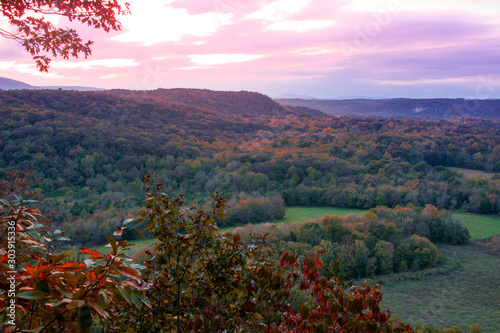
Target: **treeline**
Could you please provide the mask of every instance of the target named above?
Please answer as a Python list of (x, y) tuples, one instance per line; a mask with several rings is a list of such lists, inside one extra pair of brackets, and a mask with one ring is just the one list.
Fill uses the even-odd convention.
[(283, 198), (278, 195), (274, 195), (269, 198), (259, 197), (261, 198), (246, 197), (242, 197), (238, 199), (234, 198), (230, 200), (228, 206), (229, 206), (226, 218), (217, 222), (219, 226), (229, 226), (242, 225), (250, 223), (257, 223), (265, 221), (273, 221), (283, 219), (285, 216), (286, 209)]
[[(251, 93), (215, 93), (205, 90), (195, 99), (196, 91), (122, 92), (22, 91), (0, 91), (0, 178), (8, 171), (19, 169), (33, 170), (41, 180), (37, 188), (44, 197), (41, 207), (44, 211), (59, 210), (58, 224), (67, 223), (68, 232), (81, 236), (83, 226), (87, 224), (94, 234), (104, 235), (108, 227), (112, 229), (133, 208), (143, 203), (141, 180), (147, 172), (155, 172), (162, 181), (165, 191), (171, 193), (185, 193), (188, 200), (195, 202), (217, 191), (226, 198), (242, 198), (247, 192), (254, 198), (269, 198), (274, 195), (282, 196), (285, 206), (326, 206), (369, 209), (378, 205), (393, 207), (410, 203), (419, 206), (431, 204), (440, 209), (460, 210), (475, 213), (496, 214), (500, 212), (500, 178), (469, 180), (445, 167), (461, 167), (500, 172), (500, 131), (494, 128), (477, 127), (472, 123), (430, 122), (394, 120), (340, 118), (321, 118), (284, 109), (277, 111), (277, 104), (261, 95)], [(227, 223), (243, 223), (280, 215), (251, 213), (251, 209), (243, 210)], [(239, 95), (244, 106), (239, 107), (237, 114), (231, 114), (231, 107), (238, 108)]]
[(468, 231), (462, 224), (447, 211), (428, 205), (424, 208), (416, 207), (410, 204), (406, 207), (399, 206), (393, 209), (385, 207), (379, 207), (371, 209), (362, 216), (349, 215), (344, 217), (325, 216), (322, 220), (301, 223), (267, 224), (260, 226), (248, 226), (235, 229), (244, 239), (250, 239), (252, 234), (266, 234), (269, 241), (281, 248), (287, 248), (298, 253), (305, 254), (313, 252), (320, 246), (327, 251), (323, 259), (326, 265), (338, 259), (342, 264), (343, 272), (349, 274), (353, 279), (397, 272), (415, 271), (436, 266), (439, 258), (439, 252), (434, 243), (463, 244), (467, 243), (470, 238)]

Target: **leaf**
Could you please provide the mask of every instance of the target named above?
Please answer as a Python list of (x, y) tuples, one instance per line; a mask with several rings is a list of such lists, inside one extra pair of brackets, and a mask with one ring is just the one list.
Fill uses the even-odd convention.
[(83, 263), (69, 262), (71, 263), (66, 263), (55, 267), (53, 271), (71, 272), (73, 271), (74, 272), (83, 270), (87, 268), (87, 266)]
[(48, 295), (48, 293), (38, 290), (31, 290), (27, 291), (19, 292), (17, 295), (18, 298), (29, 299), (37, 300), (38, 299), (43, 299), (44, 297)]
[(128, 218), (130, 219), (126, 219), (123, 223), (123, 225), (126, 225), (130, 223), (135, 219), (133, 218)]
[(61, 253), (56, 256), (54, 256), (52, 260), (52, 264), (55, 265), (62, 261), (65, 257), (66, 255), (65, 253)]
[(117, 230), (114, 232), (113, 233), (114, 236), (122, 236), (124, 231), (126, 230), (126, 227), (121, 227), (117, 226)]
[(111, 246), (113, 250), (114, 253), (116, 253), (118, 248), (117, 246), (117, 242), (116, 241), (113, 237), (109, 236), (106, 236), (106, 238)]
[(98, 315), (107, 319), (109, 319), (110, 318), (108, 313), (103, 309), (96, 304), (89, 303), (89, 307), (90, 305), (98, 314)]
[(137, 307), (140, 307), (139, 301), (138, 297), (134, 296), (132, 293), (131, 289), (129, 288), (117, 286), (118, 291), (119, 291), (122, 296), (129, 304), (134, 305)]
[(67, 306), (68, 309), (72, 309), (79, 308), (83, 307), (85, 304), (85, 302), (86, 301), (77, 299), (78, 300), (72, 300)]
[(67, 237), (59, 237), (54, 240), (63, 241), (71, 241), (71, 239)]
[(136, 228), (131, 229), (133, 230), (140, 235), (144, 242), (145, 238), (142, 232)]
[(79, 309), (77, 317), (77, 325), (80, 333), (81, 332), (90, 332), (90, 329), (92, 325), (92, 320), (93, 320), (91, 312), (91, 308), (89, 305), (85, 304)]
[(90, 250), (86, 248), (80, 248), (80, 253), (78, 254), (86, 254), (91, 255), (93, 259), (103, 259), (104, 257), (104, 255), (103, 254), (99, 252), (94, 250)]
[(149, 308), (151, 309), (152, 307), (147, 296), (143, 294), (139, 291), (136, 289), (132, 289), (133, 294), (139, 298), (142, 302), (145, 305)]
[(87, 268), (90, 268), (94, 266), (95, 265), (95, 261), (94, 261), (91, 259), (85, 259), (84, 262)]
[(134, 269), (130, 267), (124, 266), (118, 266), (114, 269), (123, 275), (133, 279), (140, 279), (140, 276), (138, 272)]
[(0, 326), (2, 326), (7, 322), (9, 318), (7, 316), (7, 311), (1, 311), (0, 314)]
[(44, 328), (44, 326), (40, 326), (40, 327), (30, 330), (23, 330), (23, 332), (30, 333), (37, 333), (42, 332), (42, 331)]
[(43, 280), (39, 282), (36, 287), (36, 290), (39, 291), (46, 293), (49, 293), (50, 291), (50, 289), (47, 280)]

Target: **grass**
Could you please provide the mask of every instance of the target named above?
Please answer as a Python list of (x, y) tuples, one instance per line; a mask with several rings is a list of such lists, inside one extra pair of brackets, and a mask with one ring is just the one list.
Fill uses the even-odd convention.
[(496, 173), (491, 173), (478, 170), (461, 168), (452, 167), (448, 167), (448, 169), (455, 171), (462, 174), (465, 178), (472, 179), (479, 178), (477, 177), (483, 178), (488, 180), (492, 178), (495, 174)]
[[(154, 238), (148, 238), (143, 241), (141, 238), (139, 239), (128, 242), (135, 245), (130, 246), (130, 254), (134, 254), (137, 250), (138, 248), (155, 243), (156, 239)], [(100, 252), (105, 254), (109, 254), (111, 251), (111, 247), (106, 247), (105, 245), (102, 245), (94, 247), (92, 249)]]
[(290, 223), (309, 221), (313, 220), (317, 220), (321, 218), (327, 214), (333, 216), (342, 216), (350, 214), (359, 215), (363, 215), (367, 210), (355, 209), (340, 208), (318, 207), (290, 207), (286, 209), (285, 219), (278, 221), (282, 223), (288, 220)]
[[(342, 216), (350, 214), (360, 215), (364, 214), (366, 210), (355, 209), (320, 207), (288, 207), (286, 211), (284, 219), (278, 221), (273, 223), (283, 223), (288, 220), (292, 223), (300, 222), (317, 220), (321, 218), (326, 214), (334, 216)], [(130, 247), (130, 253), (132, 254), (136, 252), (138, 248), (155, 243), (155, 238), (151, 238), (144, 241), (141, 239), (129, 242), (135, 244)], [(110, 247), (105, 247), (105, 245), (97, 246), (92, 248), (102, 253), (110, 253), (111, 251)], [(235, 228), (233, 227), (224, 227), (219, 229), (223, 233)]]
[(391, 309), (392, 313), (398, 313), (403, 321), (415, 323), (419, 322), (432, 324), (438, 327), (451, 327), (456, 326), (467, 332), (471, 324), (480, 324), (483, 332), (500, 332), (500, 288), (498, 288), (498, 277), (500, 273), (500, 257), (492, 255), (476, 245), (458, 246), (439, 246), (440, 253), (453, 260), (463, 261), (460, 269), (446, 275), (427, 276), (421, 280), (410, 280), (381, 285), (384, 298), (382, 307)]
[(454, 216), (460, 217), (463, 223), (469, 230), (472, 239), (480, 239), (496, 235), (500, 235), (500, 217), (492, 216), (487, 216), (474, 214), (462, 213), (454, 213)]
[[(350, 214), (359, 215), (363, 215), (368, 210), (356, 209), (321, 207), (288, 207), (286, 211), (284, 219), (280, 220), (274, 223), (283, 223), (287, 221), (294, 223), (321, 219), (326, 214), (334, 216), (342, 216)], [(499, 217), (462, 213), (454, 213), (454, 215), (460, 217), (464, 225), (469, 229), (472, 239), (479, 239), (500, 234), (500, 219)], [(138, 240), (130, 242), (136, 244), (131, 247), (131, 253), (135, 253), (137, 248), (154, 243), (154, 239), (147, 239), (144, 241)], [(106, 254), (110, 252), (110, 248), (103, 245), (93, 248)], [(227, 232), (235, 227), (225, 227), (220, 229), (221, 232)]]

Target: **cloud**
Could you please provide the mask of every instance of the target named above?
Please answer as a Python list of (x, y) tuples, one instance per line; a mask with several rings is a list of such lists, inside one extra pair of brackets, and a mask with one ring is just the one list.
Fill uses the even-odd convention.
[(264, 56), (261, 55), (237, 54), (209, 54), (205, 55), (192, 55), (188, 56), (191, 60), (193, 62), (200, 65), (214, 65), (230, 63), (237, 63), (250, 61), (262, 58)]
[(264, 6), (258, 10), (249, 14), (244, 18), (249, 19), (255, 19), (271, 21), (280, 21), (291, 15), (299, 13), (303, 9), (310, 3), (310, 0), (278, 0)]
[(267, 29), (271, 30), (282, 31), (286, 31), (307, 32), (311, 30), (319, 29), (331, 26), (333, 23), (332, 21), (320, 20), (310, 20), (306, 21), (284, 21), (276, 22), (268, 26)]
[(46, 78), (66, 78), (66, 77), (57, 73), (52, 72), (48, 73), (41, 73), (36, 67), (34, 63), (22, 63), (15, 61), (0, 61), (0, 70), (11, 73), (28, 74), (32, 76), (36, 76)]
[(56, 69), (74, 69), (78, 68), (87, 70), (90, 69), (103, 68), (101, 67), (107, 68), (130, 67), (134, 67), (139, 65), (139, 63), (133, 59), (114, 58), (114, 59), (87, 60), (78, 62), (62, 61), (55, 61), (51, 63), (51, 68)]
[(203, 37), (211, 35), (220, 27), (230, 21), (231, 14), (211, 12), (194, 15), (190, 14), (187, 9), (181, 8), (174, 8), (170, 6), (163, 1), (151, 0), (145, 6), (144, 2), (131, 4), (132, 15), (126, 16), (121, 19), (125, 32), (110, 38), (113, 40), (126, 43), (137, 42), (141, 43), (146, 46), (166, 42), (175, 42), (179, 41), (186, 36), (192, 36)]
[(115, 79), (121, 77), (126, 77), (129, 75), (113, 74), (108, 74), (106, 75), (100, 76), (99, 79), (106, 80)]

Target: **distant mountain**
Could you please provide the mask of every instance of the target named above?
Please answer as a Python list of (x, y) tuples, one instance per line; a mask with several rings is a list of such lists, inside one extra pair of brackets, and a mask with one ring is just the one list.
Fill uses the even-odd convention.
[(265, 95), (255, 92), (241, 91), (237, 92), (231, 91), (216, 91), (205, 89), (194, 89), (178, 88), (176, 89), (160, 89), (149, 91), (111, 90), (110, 93), (123, 98), (132, 98), (142, 100), (148, 98), (156, 101), (160, 101), (172, 103), (182, 103), (210, 110), (216, 110), (222, 113), (237, 115), (252, 115), (256, 116), (260, 115), (279, 116), (283, 116), (290, 113), (290, 109), (286, 108)]
[(0, 77), (0, 89), (3, 90), (27, 89), (48, 89), (55, 90), (60, 89), (65, 90), (88, 91), (99, 91), (104, 89), (92, 87), (76, 86), (33, 86), (26, 83), (20, 81), (2, 77)]
[(303, 99), (312, 100), (316, 100), (317, 98), (305, 95), (295, 94), (282, 94), (272, 99)]
[(4, 90), (17, 89), (34, 89), (34, 87), (30, 85), (23, 82), (7, 78), (0, 77), (0, 89)]
[(294, 99), (276, 99), (277, 102), (283, 105), (294, 106), (301, 106), (322, 111), (331, 115), (341, 116), (362, 117), (389, 118), (423, 120), (450, 120), (471, 117), (490, 119), (500, 119), (500, 100), (495, 99), (483, 100), (455, 99), (414, 99), (398, 98), (396, 99), (357, 99), (335, 100), (316, 100)]

